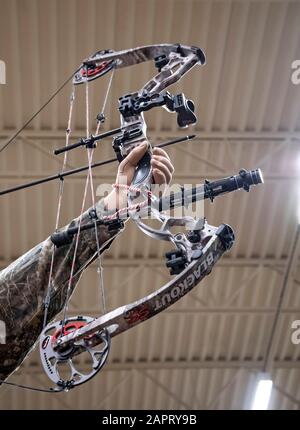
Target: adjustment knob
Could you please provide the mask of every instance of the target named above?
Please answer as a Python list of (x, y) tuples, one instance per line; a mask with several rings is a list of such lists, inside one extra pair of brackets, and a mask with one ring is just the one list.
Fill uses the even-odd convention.
[(155, 67), (159, 70), (159, 73), (161, 70), (169, 61), (168, 57), (164, 54), (159, 56), (158, 56), (154, 58), (155, 63)]

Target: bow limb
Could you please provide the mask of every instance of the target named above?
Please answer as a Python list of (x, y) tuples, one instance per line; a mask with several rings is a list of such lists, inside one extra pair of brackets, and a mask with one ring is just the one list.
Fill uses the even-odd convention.
[[(211, 226), (206, 226), (209, 230), (213, 229), (214, 233), (210, 237), (202, 251), (201, 255), (196, 259), (191, 261), (189, 265), (179, 274), (173, 279), (156, 291), (145, 297), (137, 301), (118, 308), (94, 320), (88, 325), (65, 336), (60, 339), (59, 348), (66, 347), (71, 343), (77, 342), (105, 328), (108, 330), (111, 336), (115, 336), (131, 328), (165, 310), (175, 303), (189, 292), (210, 273), (213, 267), (219, 259), (232, 243), (228, 241), (229, 234), (233, 234), (229, 226), (221, 225), (218, 229)], [(54, 344), (54, 348), (58, 346)]]
[(83, 65), (94, 66), (99, 66), (104, 61), (115, 61), (115, 68), (120, 68), (127, 67), (152, 60), (159, 56), (164, 55), (168, 56), (172, 53), (181, 53), (181, 55), (186, 56), (191, 52), (195, 52), (198, 57), (199, 64), (205, 64), (205, 54), (200, 48), (178, 44), (158, 44), (154, 45), (148, 45), (120, 51), (106, 50), (100, 51), (83, 61)]
[[(40, 353), (43, 366), (50, 379), (60, 387), (71, 388), (86, 382), (94, 376), (103, 366), (106, 360), (109, 348), (109, 339), (128, 330), (165, 310), (191, 291), (201, 280), (210, 273), (213, 267), (228, 247), (232, 245), (232, 240), (228, 241), (232, 231), (229, 226), (223, 225), (216, 229), (196, 259), (192, 261), (183, 271), (172, 280), (158, 290), (139, 300), (116, 309), (94, 320), (87, 317), (76, 317), (69, 320), (72, 331), (59, 338), (59, 322), (54, 323), (48, 326), (48, 330), (42, 334), (40, 342)], [(92, 371), (84, 375), (74, 368), (72, 358), (84, 351), (88, 351), (93, 359)], [(72, 375), (70, 379), (62, 381), (57, 364), (69, 355), (71, 351), (72, 356), (69, 360)], [(54, 330), (58, 333), (54, 338), (48, 334)], [(103, 347), (99, 350), (101, 343)]]
[[(96, 53), (84, 60), (79, 70), (75, 73), (73, 81), (75, 85), (84, 83), (87, 80), (93, 80), (105, 74), (114, 68), (116, 69), (136, 65), (148, 61), (161, 58), (163, 56), (172, 59), (171, 65), (173, 69), (174, 81), (170, 76), (168, 85), (177, 81), (180, 77), (183, 74), (196, 64), (205, 65), (205, 54), (200, 48), (196, 47), (177, 44), (158, 44), (156, 45), (151, 45), (124, 50), (116, 52), (112, 50), (103, 50)], [(175, 58), (186, 59), (177, 64), (181, 70), (175, 73)], [(84, 69), (88, 67), (87, 73)]]

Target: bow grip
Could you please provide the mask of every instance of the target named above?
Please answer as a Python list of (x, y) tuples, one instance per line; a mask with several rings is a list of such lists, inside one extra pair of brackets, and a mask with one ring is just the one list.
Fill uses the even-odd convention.
[(146, 182), (147, 178), (150, 176), (151, 168), (151, 150), (148, 150), (138, 163), (137, 166), (134, 177), (133, 178), (132, 185), (135, 186), (141, 185)]

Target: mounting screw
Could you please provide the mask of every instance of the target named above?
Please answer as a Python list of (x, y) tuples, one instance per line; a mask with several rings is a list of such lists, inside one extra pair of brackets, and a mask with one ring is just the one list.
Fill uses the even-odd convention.
[(200, 234), (200, 230), (189, 230), (187, 234), (187, 238), (191, 243), (195, 243), (199, 242), (201, 238)]

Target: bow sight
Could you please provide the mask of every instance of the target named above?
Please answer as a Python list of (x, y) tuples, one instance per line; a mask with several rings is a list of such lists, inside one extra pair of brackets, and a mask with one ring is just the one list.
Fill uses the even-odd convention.
[(177, 112), (178, 115), (177, 120), (178, 126), (182, 128), (197, 122), (197, 118), (194, 112), (194, 104), (191, 100), (187, 100), (184, 94), (182, 93), (175, 95), (171, 95), (168, 91), (160, 93), (155, 93), (149, 96), (146, 91), (140, 95), (137, 93), (125, 95), (119, 98), (119, 110), (124, 119), (152, 109), (153, 107), (164, 106), (170, 112)]

